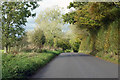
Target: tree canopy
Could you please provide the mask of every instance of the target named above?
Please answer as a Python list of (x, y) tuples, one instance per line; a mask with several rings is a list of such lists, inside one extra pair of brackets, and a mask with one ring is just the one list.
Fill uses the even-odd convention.
[(54, 8), (52, 9), (47, 9), (43, 12), (42, 12), (39, 14), (37, 20), (36, 18), (37, 27), (38, 27), (44, 32), (46, 39), (46, 45), (48, 45), (53, 46), (54, 44), (54, 38), (58, 38), (62, 36), (62, 31), (61, 27), (63, 26), (61, 22), (61, 13), (59, 9), (58, 8)]
[[(77, 26), (74, 26), (78, 29), (83, 30), (88, 32), (88, 36), (92, 36), (90, 37), (91, 39), (89, 40), (93, 41), (93, 50), (95, 50), (95, 45), (94, 45), (96, 41), (96, 38), (97, 34), (101, 28), (107, 29), (111, 23), (112, 23), (117, 20), (119, 21), (120, 17), (120, 11), (119, 4), (120, 4), (118, 1), (117, 3), (113, 2), (102, 2), (104, 3), (96, 2), (73, 2), (72, 4), (72, 1), (68, 7), (69, 8), (74, 7), (76, 10), (73, 12), (65, 13), (67, 14), (63, 15), (64, 22), (66, 22), (72, 24)], [(77, 29), (76, 32), (77, 33), (78, 33)]]
[(38, 6), (37, 2), (3, 2), (2, 5), (2, 11), (1, 9), (2, 13), (2, 44), (4, 48), (5, 46), (7, 51), (8, 51), (8, 47), (10, 48), (11, 46), (15, 46), (16, 41), (21, 40), (21, 38), (25, 33), (24, 27), (22, 26), (26, 25), (25, 23), (27, 22), (27, 18), (31, 16), (34, 17), (35, 15), (35, 13), (31, 13), (31, 11), (38, 7)]

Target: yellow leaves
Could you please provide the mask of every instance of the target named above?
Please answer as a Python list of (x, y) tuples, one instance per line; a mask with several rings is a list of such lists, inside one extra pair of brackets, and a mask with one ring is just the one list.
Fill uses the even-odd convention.
[(81, 22), (85, 22), (85, 18), (84, 17), (80, 17), (79, 20)]
[(89, 9), (91, 13), (99, 12), (98, 11), (99, 6), (98, 3), (93, 3), (90, 7), (90, 9)]

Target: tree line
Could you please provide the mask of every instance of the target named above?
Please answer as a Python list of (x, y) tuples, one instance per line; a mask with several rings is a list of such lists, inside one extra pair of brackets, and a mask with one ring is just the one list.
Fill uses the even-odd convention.
[[(55, 50), (60, 49), (70, 52), (72, 51), (76, 52), (87, 51), (91, 54), (95, 55), (100, 52), (101, 55), (101, 52), (107, 53), (118, 54), (118, 29), (120, 25), (119, 20), (120, 22), (120, 7), (119, 9), (120, 3), (118, 2), (71, 2), (68, 8), (74, 7), (75, 11), (70, 12), (63, 15), (60, 8), (46, 9), (45, 11), (41, 12), (40, 13), (35, 22), (37, 23), (36, 27), (31, 31), (25, 32), (25, 30), (23, 27), (27, 21), (27, 18), (31, 16), (35, 17), (35, 14), (32, 14), (31, 11), (38, 7), (38, 6), (37, 2), (4, 2), (2, 6), (2, 13), (3, 17), (2, 18), (2, 42), (3, 48), (5, 47), (7, 53), (8, 53), (13, 49), (21, 50), (25, 48), (30, 48), (38, 52), (42, 50), (42, 48), (53, 49)], [(69, 30), (65, 32), (63, 31), (63, 27), (67, 22), (69, 25)]]
[[(77, 10), (76, 11), (70, 12), (63, 15), (64, 22), (71, 23), (69, 24), (75, 25), (76, 28), (80, 30), (79, 31), (83, 31), (87, 32), (83, 35), (81, 35), (82, 37), (82, 39), (80, 47), (80, 51), (84, 51), (82, 52), (89, 51), (87, 52), (93, 55), (103, 56), (106, 55), (111, 56), (108, 58), (115, 57), (113, 56), (118, 55), (119, 45), (119, 36), (120, 16), (120, 2), (73, 2), (72, 4), (72, 1), (68, 7), (69, 8), (73, 7)], [(78, 31), (75, 31), (76, 33), (76, 35), (80, 36)], [(116, 56), (115, 58), (117, 58)]]

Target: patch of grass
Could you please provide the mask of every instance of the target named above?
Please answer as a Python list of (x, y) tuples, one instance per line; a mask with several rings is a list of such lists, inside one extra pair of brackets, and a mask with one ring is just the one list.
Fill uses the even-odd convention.
[(66, 49), (65, 52), (72, 52), (72, 50), (68, 49)]
[(64, 51), (58, 50), (54, 51), (46, 50), (41, 51), (44, 53), (52, 53), (56, 55), (58, 55)]
[(103, 52), (99, 52), (94, 56), (103, 57), (105, 54)]
[(0, 53), (3, 53), (4, 51), (5, 50), (0, 50)]
[(16, 55), (10, 54), (8, 54), (2, 53), (2, 61), (3, 59), (2, 65), (3, 63), (2, 68), (2, 75), (3, 79), (6, 78), (26, 78), (26, 76), (32, 75), (34, 72), (45, 65), (50, 61), (52, 61), (50, 60), (56, 56), (57, 53), (57, 55), (60, 54), (60, 51), (46, 51), (48, 52), (38, 53), (26, 53), (28, 54), (24, 53), (21, 53)]
[(109, 53), (105, 54), (102, 50), (101, 52), (99, 52), (94, 56), (100, 57), (100, 58), (110, 62), (118, 64), (118, 55), (114, 55)]
[(113, 56), (109, 54), (106, 55), (102, 57), (101, 58), (107, 61), (118, 64), (118, 57), (117, 56)]
[[(117, 64), (118, 64), (118, 61), (120, 64), (120, 60), (118, 59), (118, 55), (114, 55), (110, 53), (105, 54), (103, 51), (99, 51), (101, 52), (98, 52), (94, 55), (92, 56), (95, 56), (100, 58), (106, 61), (111, 62)], [(78, 53), (83, 53), (88, 54), (93, 55), (89, 53), (91, 52), (90, 51), (86, 52), (88, 51), (81, 51)]]

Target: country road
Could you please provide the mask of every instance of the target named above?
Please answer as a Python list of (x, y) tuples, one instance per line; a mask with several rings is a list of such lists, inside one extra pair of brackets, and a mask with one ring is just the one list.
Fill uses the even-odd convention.
[(60, 55), (55, 58), (48, 64), (43, 68), (37, 71), (31, 78), (118, 78), (118, 65), (116, 64), (111, 63), (95, 57), (94, 56), (86, 55), (88, 54), (76, 53), (61, 53)]

